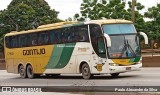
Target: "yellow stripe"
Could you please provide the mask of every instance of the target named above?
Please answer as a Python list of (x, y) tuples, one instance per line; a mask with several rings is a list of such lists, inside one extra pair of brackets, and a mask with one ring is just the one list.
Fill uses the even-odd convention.
[(112, 59), (113, 62), (119, 64), (124, 65), (128, 65), (133, 64), (133, 62), (129, 62), (130, 59)]

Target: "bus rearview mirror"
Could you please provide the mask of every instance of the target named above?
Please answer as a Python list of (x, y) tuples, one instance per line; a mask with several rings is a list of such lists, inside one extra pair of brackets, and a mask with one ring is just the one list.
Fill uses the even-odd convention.
[(104, 37), (106, 38), (107, 43), (107, 47), (111, 47), (111, 40), (109, 36), (109, 35), (104, 33)]
[(145, 44), (148, 44), (148, 36), (143, 32), (139, 32), (140, 35), (144, 37)]

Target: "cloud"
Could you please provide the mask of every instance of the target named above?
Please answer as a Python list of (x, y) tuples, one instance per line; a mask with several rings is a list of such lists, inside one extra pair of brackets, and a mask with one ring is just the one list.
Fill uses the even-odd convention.
[(10, 4), (11, 0), (0, 0), (0, 10), (6, 9), (9, 4)]

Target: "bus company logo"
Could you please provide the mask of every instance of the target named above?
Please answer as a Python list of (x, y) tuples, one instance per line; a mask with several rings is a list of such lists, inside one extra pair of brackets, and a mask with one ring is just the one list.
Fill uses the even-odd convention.
[(2, 92), (42, 92), (41, 88), (37, 88), (27, 87), (28, 88), (24, 87), (20, 88), (22, 87), (2, 87)]
[(12, 92), (11, 89), (11, 87), (2, 87), (2, 92)]
[(46, 53), (46, 52), (45, 48), (40, 48), (42, 49), (35, 49), (23, 50), (23, 54), (24, 56), (29, 55), (41, 55)]

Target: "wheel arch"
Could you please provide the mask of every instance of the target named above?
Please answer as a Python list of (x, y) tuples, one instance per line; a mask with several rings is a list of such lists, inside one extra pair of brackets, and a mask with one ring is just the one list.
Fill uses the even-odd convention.
[(27, 66), (31, 65), (33, 67), (31, 64), (32, 63), (27, 63), (25, 67), (27, 68)]
[(23, 63), (20, 63), (18, 64), (17, 73), (19, 73), (19, 69), (22, 64), (24, 67)]
[(83, 64), (87, 64), (89, 67), (91, 71), (91, 68), (89, 64), (87, 63), (89, 62), (83, 61), (82, 61), (79, 66), (79, 73), (82, 73), (82, 69), (81, 69), (83, 65)]

